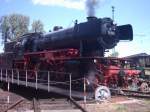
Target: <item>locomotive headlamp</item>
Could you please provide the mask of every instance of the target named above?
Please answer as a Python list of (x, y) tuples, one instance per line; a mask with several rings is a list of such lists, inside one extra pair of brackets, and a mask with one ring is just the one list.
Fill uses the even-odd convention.
[(116, 25), (114, 25), (110, 27), (109, 26), (107, 34), (110, 36), (115, 36), (116, 34)]
[(97, 63), (97, 59), (94, 59), (94, 63)]

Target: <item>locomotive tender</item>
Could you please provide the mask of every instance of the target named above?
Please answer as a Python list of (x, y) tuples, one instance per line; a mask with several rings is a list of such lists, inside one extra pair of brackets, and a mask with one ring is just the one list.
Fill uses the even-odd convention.
[[(102, 74), (97, 68), (97, 63), (100, 67), (101, 63), (100, 61), (101, 57), (104, 57), (105, 50), (115, 47), (120, 40), (133, 40), (133, 34), (132, 27), (130, 24), (118, 26), (114, 24), (112, 18), (105, 18), (87, 17), (87, 21), (82, 23), (75, 23), (73, 27), (65, 29), (54, 29), (56, 30), (45, 34), (41, 33), (29, 33), (22, 36), (16, 41), (12, 42), (7, 42), (5, 45), (5, 49), (1, 56), (0, 67), (4, 69), (5, 68), (24, 70), (36, 70), (40, 71), (41, 70), (65, 72), (71, 73), (73, 79), (77, 79), (81, 78), (85, 76), (88, 81), (90, 89), (91, 91), (91, 85), (93, 89), (96, 85), (92, 83), (95, 82), (99, 83), (100, 79), (99, 79)], [(64, 81), (68, 80), (64, 76), (59, 77), (55, 77), (57, 76), (52, 77), (53, 80)], [(39, 77), (44, 79), (45, 74), (41, 73), (42, 77)]]

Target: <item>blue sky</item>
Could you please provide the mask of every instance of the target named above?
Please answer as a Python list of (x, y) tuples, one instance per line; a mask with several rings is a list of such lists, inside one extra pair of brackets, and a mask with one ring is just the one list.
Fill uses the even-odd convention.
[[(134, 36), (134, 40), (131, 42), (121, 42), (116, 46), (115, 50), (118, 51), (121, 57), (139, 53), (144, 52), (150, 54), (150, 12), (149, 14), (150, 8), (150, 0), (100, 0), (99, 7), (96, 8), (96, 13), (95, 15), (100, 18), (101, 17), (112, 17), (111, 6), (115, 6), (115, 22), (119, 25), (125, 24), (129, 24), (129, 23), (133, 25)], [(53, 26), (58, 25), (62, 26), (65, 28), (72, 26), (73, 26), (73, 21), (77, 19), (80, 23), (86, 21), (87, 14), (85, 9), (84, 8), (84, 0), (0, 0), (0, 16), (1, 16), (13, 13), (20, 13), (26, 15), (30, 17), (30, 24), (34, 20), (40, 19), (44, 24), (44, 29), (47, 31), (53, 28)]]

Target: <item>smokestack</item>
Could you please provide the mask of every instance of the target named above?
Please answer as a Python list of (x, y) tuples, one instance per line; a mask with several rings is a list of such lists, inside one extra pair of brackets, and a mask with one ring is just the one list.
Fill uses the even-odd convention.
[(91, 21), (97, 19), (97, 17), (91, 16), (90, 16), (86, 18), (88, 19), (86, 20)]
[(86, 0), (86, 8), (88, 17), (95, 17), (95, 9), (97, 5), (98, 7), (98, 2), (101, 0)]

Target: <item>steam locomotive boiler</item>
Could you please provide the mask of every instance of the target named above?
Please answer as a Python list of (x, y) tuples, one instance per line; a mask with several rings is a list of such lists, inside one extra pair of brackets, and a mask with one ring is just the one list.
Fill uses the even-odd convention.
[[(21, 41), (20, 40), (23, 49), (20, 50), (25, 50), (22, 52), (28, 52), (26, 51), (33, 52), (37, 52), (46, 50), (50, 50), (63, 49), (70, 48), (77, 49), (79, 50), (81, 55), (84, 56), (104, 56), (104, 50), (113, 48), (119, 41), (120, 40), (131, 40), (133, 39), (132, 34), (132, 29), (131, 25), (116, 26), (110, 18), (97, 19), (96, 17), (88, 17), (88, 21), (83, 23), (77, 24), (77, 22), (74, 26), (74, 27), (66, 29), (62, 29), (45, 34), (31, 34), (24, 35)], [(91, 54), (97, 52), (98, 50), (99, 54)]]
[[(105, 50), (115, 47), (120, 40), (133, 40), (133, 34), (132, 27), (130, 24), (119, 26), (116, 25), (111, 18), (104, 18), (88, 17), (87, 22), (79, 23), (76, 22), (73, 27), (65, 29), (61, 29), (57, 28), (53, 31), (45, 34), (41, 33), (29, 33), (22, 36), (17, 41), (13, 42), (9, 42), (5, 44), (5, 52), (1, 56), (1, 65), (0, 63), (1, 68), (12, 68), (14, 69), (25, 70), (52, 71), (71, 73), (74, 80), (79, 79), (85, 76), (89, 85), (89, 90), (95, 88), (95, 83), (99, 83), (102, 73), (97, 68), (97, 63), (95, 62), (101, 63), (99, 59), (104, 56)], [(59, 75), (55, 74), (50, 78), (53, 80), (62, 81), (66, 81), (67, 79), (65, 75)], [(38, 77), (44, 79), (45, 74), (42, 71)], [(34, 77), (34, 73), (30, 73), (31, 77)]]

